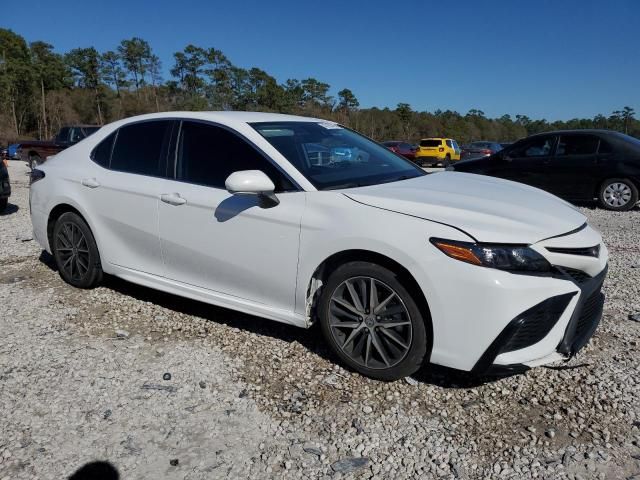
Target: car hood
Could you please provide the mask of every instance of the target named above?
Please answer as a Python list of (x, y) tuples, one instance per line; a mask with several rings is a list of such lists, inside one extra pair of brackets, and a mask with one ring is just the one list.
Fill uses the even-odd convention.
[(449, 225), (464, 231), (479, 242), (532, 244), (544, 239), (566, 233), (579, 227), (586, 222), (586, 217), (566, 202), (544, 191), (518, 183), (486, 176), (455, 172), (440, 172), (402, 181), (345, 190), (341, 192), (353, 200), (363, 204)]

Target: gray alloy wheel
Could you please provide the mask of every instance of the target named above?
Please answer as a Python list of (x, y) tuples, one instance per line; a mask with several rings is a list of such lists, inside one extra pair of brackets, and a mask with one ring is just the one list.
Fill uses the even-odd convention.
[(90, 261), (89, 246), (85, 236), (75, 223), (71, 222), (67, 222), (62, 224), (54, 239), (56, 252), (60, 255), (60, 269), (71, 279), (75, 281), (81, 281), (86, 275), (91, 265)]
[(626, 183), (620, 182), (614, 182), (607, 185), (604, 190), (603, 199), (608, 206), (615, 208), (621, 208), (628, 204), (632, 196), (631, 188)]
[(51, 239), (52, 250), (60, 275), (64, 281), (78, 288), (93, 288), (101, 282), (103, 275), (97, 244), (89, 227), (81, 216), (74, 212), (64, 212), (56, 221)]
[(346, 279), (335, 289), (330, 299), (329, 320), (330, 331), (335, 342), (342, 352), (359, 365), (369, 369), (387, 369), (398, 365), (407, 355), (412, 343), (413, 329), (409, 311), (396, 291), (381, 281), (370, 277), (360, 276)]

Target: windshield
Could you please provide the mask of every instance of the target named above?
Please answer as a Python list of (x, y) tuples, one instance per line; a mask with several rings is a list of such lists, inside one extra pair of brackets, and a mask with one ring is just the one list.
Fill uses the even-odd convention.
[(365, 137), (331, 122), (261, 122), (250, 124), (319, 190), (324, 190), (355, 187), (385, 183), (426, 175), (419, 167)]

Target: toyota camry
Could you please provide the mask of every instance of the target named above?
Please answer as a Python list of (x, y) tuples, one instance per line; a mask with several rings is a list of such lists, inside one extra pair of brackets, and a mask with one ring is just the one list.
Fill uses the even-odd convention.
[(426, 362), (478, 373), (494, 370), (526, 368), (570, 357), (589, 341), (600, 320), (604, 298), (600, 290), (606, 273), (608, 253), (599, 233), (587, 224), (583, 214), (550, 193), (510, 181), (466, 173), (446, 172), (429, 174), (383, 146), (343, 126), (325, 120), (277, 114), (233, 112), (172, 112), (134, 117), (112, 123), (33, 170), (29, 197), (35, 239), (54, 256), (61, 278), (78, 289), (96, 287), (107, 273), (151, 288), (305, 328), (318, 322), (324, 340), (346, 366), (369, 377), (391, 380), (412, 374)]

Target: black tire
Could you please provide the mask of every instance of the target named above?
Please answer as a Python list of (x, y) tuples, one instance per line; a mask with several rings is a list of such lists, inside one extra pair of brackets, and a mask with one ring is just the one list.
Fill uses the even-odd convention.
[(600, 187), (598, 194), (598, 202), (601, 207), (608, 210), (617, 211), (627, 211), (632, 209), (638, 203), (639, 197), (638, 189), (633, 182), (625, 178), (612, 178), (604, 181)]
[(102, 281), (103, 273), (99, 252), (93, 235), (87, 223), (77, 214), (73, 212), (66, 212), (59, 217), (54, 225), (51, 246), (58, 270), (62, 279), (74, 287), (88, 289), (96, 287)]
[[(429, 337), (431, 329), (427, 327), (424, 318), (416, 302), (396, 273), (382, 266), (368, 262), (356, 261), (347, 263), (337, 268), (329, 277), (321, 292), (318, 302), (318, 314), (320, 326), (326, 341), (339, 358), (350, 368), (361, 374), (378, 380), (391, 381), (406, 377), (416, 372), (429, 357), (431, 343)], [(347, 310), (339, 313), (353, 318), (352, 324), (360, 322), (359, 332), (352, 342), (352, 350), (356, 350), (356, 345), (361, 345), (360, 352), (364, 356), (365, 345), (371, 346), (372, 341), (368, 337), (373, 337), (373, 345), (383, 343), (384, 355), (380, 355), (378, 347), (373, 347), (363, 362), (357, 360), (355, 352), (353, 358), (341, 346), (340, 342), (346, 345), (349, 341), (346, 332), (354, 332), (348, 327), (344, 333), (334, 327), (341, 322), (335, 315), (336, 309), (334, 297), (348, 280), (365, 282), (372, 281), (369, 285), (376, 284), (379, 288), (388, 289), (384, 296), (391, 292), (397, 294), (394, 298), (395, 306), (388, 310), (403, 308), (401, 313), (395, 312), (390, 316), (376, 317), (376, 312), (367, 310), (366, 315), (358, 318)], [(391, 327), (392, 333), (405, 343), (402, 348), (390, 340), (390, 336), (381, 334), (389, 332), (389, 327), (380, 326), (394, 322), (407, 324), (403, 326)], [(404, 352), (394, 356), (394, 345), (396, 350)], [(364, 288), (364, 298), (368, 297), (367, 288)], [(348, 339), (341, 341), (339, 334)], [(386, 305), (393, 305), (392, 301)]]
[(3, 198), (1, 199), (0, 200), (0, 213), (3, 213), (6, 209), (8, 205), (8, 198)]

